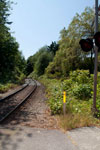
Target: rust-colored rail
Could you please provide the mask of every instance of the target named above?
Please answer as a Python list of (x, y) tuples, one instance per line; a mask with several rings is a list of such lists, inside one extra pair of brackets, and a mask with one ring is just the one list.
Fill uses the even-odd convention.
[[(0, 124), (2, 124), (12, 113), (25, 103), (26, 101), (32, 94), (36, 89), (37, 88), (37, 84), (35, 80), (34, 81), (34, 85), (32, 89), (27, 95), (25, 98), (21, 100), (22, 101), (17, 104), (15, 104), (17, 105), (13, 107), (13, 104), (12, 106), (8, 106), (9, 111), (2, 116), (0, 116)], [(9, 98), (10, 96), (10, 98), (15, 95), (13, 94), (9, 96), (4, 99), (5, 100)], [(24, 89), (25, 89), (24, 87), (23, 89), (18, 91), (17, 93), (23, 90)], [(28, 85), (26, 87), (30, 85), (28, 83)], [(3, 104), (3, 99), (2, 102)], [(16, 94), (16, 93), (15, 92), (15, 94)], [(10, 108), (9, 109), (9, 107), (10, 107)]]

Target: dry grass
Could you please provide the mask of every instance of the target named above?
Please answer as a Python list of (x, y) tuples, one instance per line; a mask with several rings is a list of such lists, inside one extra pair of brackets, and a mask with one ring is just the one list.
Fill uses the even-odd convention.
[(70, 130), (76, 128), (84, 127), (95, 126), (100, 126), (100, 120), (99, 120), (95, 118), (91, 115), (81, 114), (73, 114), (75, 115), (71, 114), (66, 114), (64, 117), (63, 115), (57, 116), (57, 117), (59, 124), (59, 126), (65, 130), (66, 132), (66, 130)]

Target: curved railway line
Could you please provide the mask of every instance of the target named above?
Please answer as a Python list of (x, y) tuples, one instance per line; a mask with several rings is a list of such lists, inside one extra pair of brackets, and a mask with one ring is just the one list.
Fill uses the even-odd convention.
[[(4, 98), (3, 97), (0, 101), (0, 124), (1, 124), (16, 110), (26, 102), (26, 99), (27, 101), (29, 97), (33, 94), (37, 87), (37, 84), (35, 80), (34, 81), (29, 79), (27, 84), (25, 85), (21, 88), (15, 92), (9, 95)], [(31, 84), (31, 82), (34, 82), (34, 84)]]

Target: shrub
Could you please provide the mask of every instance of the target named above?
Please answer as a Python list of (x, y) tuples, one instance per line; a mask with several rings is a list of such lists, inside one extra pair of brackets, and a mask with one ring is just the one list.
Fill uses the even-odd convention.
[(10, 88), (15, 87), (15, 85), (11, 83), (6, 83), (8, 84), (0, 84), (0, 93), (2, 93), (7, 92)]
[[(67, 99), (66, 108), (66, 112), (72, 112), (70, 113), (75, 112), (73, 113), (77, 112), (78, 113), (82, 111), (83, 104), (85, 100), (88, 100), (88, 102), (86, 101), (87, 104), (92, 96), (93, 86), (93, 76), (91, 77), (89, 77), (89, 71), (83, 70), (77, 70), (72, 72), (71, 71), (69, 78), (65, 79), (67, 80), (48, 79), (45, 78), (43, 82), (47, 86), (49, 93), (48, 91), (49, 99), (49, 103), (51, 110), (52, 114), (58, 114), (62, 113), (63, 101), (63, 91), (66, 91)], [(82, 100), (81, 102), (78, 100)], [(91, 105), (90, 103), (89, 105)]]
[(78, 84), (88, 83), (90, 78), (89, 77), (89, 71), (87, 70), (75, 70), (77, 71), (70, 72), (70, 77), (73, 82), (78, 82)]
[(57, 114), (61, 114), (62, 110), (62, 104), (61, 100), (57, 99), (59, 100), (50, 99), (49, 103), (50, 105), (52, 115)]
[(81, 85), (76, 85), (73, 90), (73, 93), (76, 98), (84, 100), (91, 98), (92, 94), (91, 93), (92, 89), (91, 88), (88, 84), (79, 84)]

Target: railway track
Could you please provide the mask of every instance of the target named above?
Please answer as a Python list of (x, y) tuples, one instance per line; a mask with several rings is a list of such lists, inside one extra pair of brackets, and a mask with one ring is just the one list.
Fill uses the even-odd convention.
[(36, 89), (37, 88), (37, 84), (36, 81), (30, 80), (29, 78), (29, 83), (28, 83), (23, 87), (15, 92), (4, 98), (0, 100), (0, 124), (2, 124), (10, 115), (22, 105), (27, 101), (25, 100), (29, 100), (28, 99)]

